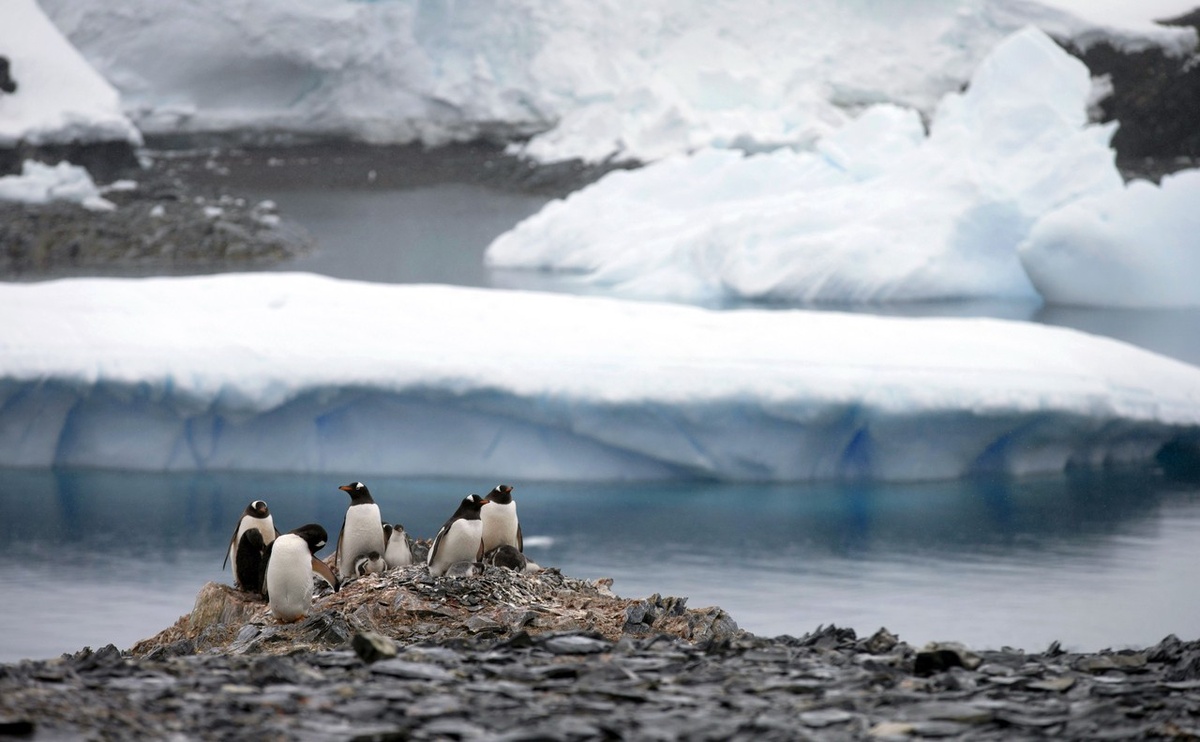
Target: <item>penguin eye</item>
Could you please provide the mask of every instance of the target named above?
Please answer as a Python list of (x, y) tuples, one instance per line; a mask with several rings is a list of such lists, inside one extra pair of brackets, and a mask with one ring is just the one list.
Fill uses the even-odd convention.
[(318, 550), (324, 547), (327, 541), (321, 540), (315, 545)]
[(360, 482), (356, 482), (355, 484), (355, 488), (356, 490), (360, 490), (364, 488), (364, 484)]

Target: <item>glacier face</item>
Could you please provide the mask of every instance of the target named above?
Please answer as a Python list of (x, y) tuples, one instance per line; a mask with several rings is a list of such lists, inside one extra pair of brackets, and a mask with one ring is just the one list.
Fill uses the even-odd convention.
[(941, 96), (961, 86), (984, 54), (1002, 38), (1028, 24), (1087, 45), (1089, 39), (1105, 38), (1130, 47), (1155, 43), (1181, 52), (1196, 45), (1190, 29), (1108, 27), (1041, 3), (1006, 0), (911, 0), (902, 4), (869, 0), (813, 0), (798, 4), (765, 0), (719, 0), (703, 3), (651, 0), (634, 4), (577, 0), (498, 0), (486, 3), (434, 3), (417, 0), (265, 0), (249, 3), (239, 0), (41, 0), (47, 12), (105, 78), (120, 90), (127, 110), (145, 132), (260, 129), (355, 135), (371, 141), (438, 143), (487, 136), (535, 135), (520, 151), (536, 160), (632, 158), (647, 161), (704, 147), (735, 147), (757, 150), (809, 144), (846, 122), (847, 112), (872, 103), (891, 102), (931, 113)]
[(509, 476), (525, 479), (619, 479), (683, 477), (767, 481), (855, 478), (889, 480), (943, 479), (995, 471), (1021, 474), (1122, 463), (1147, 463), (1164, 444), (1200, 434), (1200, 369), (1123, 344), (1071, 331), (1000, 320), (902, 319), (793, 310), (716, 312), (693, 307), (493, 290), (360, 283), (300, 274), (238, 274), (184, 279), (76, 279), (0, 288), (0, 466), (79, 466), (166, 470), (293, 470), (429, 476)]

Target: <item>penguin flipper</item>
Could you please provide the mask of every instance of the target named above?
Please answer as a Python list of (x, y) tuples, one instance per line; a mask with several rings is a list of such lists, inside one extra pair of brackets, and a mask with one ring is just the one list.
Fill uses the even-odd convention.
[(319, 575), (331, 585), (336, 593), (341, 588), (338, 579), (328, 565), (323, 561), (313, 556), (311, 559), (311, 564), (313, 571)]
[(447, 532), (449, 527), (449, 523), (444, 525), (435, 537), (429, 549), (427, 560), (427, 564), (431, 566), (433, 565), (443, 538)]
[(517, 538), (517, 547), (518, 551), (523, 553), (523, 537), (521, 527), (519, 521), (517, 527), (516, 540)]
[(484, 548), (482, 538), (479, 543), (474, 562), (481, 562), (483, 557), (484, 552)]
[(342, 549), (346, 518), (344, 517), (343, 522), (339, 531), (338, 537), (334, 553), (334, 567), (341, 571)]
[(235, 525), (229, 544), (229, 548), (226, 549), (224, 559), (222, 565), (222, 571), (228, 565), (230, 552), (235, 550), (236, 546), (238, 532), (241, 526), (241, 517)]

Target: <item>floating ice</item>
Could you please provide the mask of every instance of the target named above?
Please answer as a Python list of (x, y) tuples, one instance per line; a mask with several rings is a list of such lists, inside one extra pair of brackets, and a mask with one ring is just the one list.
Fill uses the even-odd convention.
[(115, 205), (103, 197), (85, 168), (62, 162), (55, 167), (28, 160), (23, 163), (21, 175), (0, 176), (0, 201), (14, 201), (41, 204), (59, 200), (76, 202), (91, 210), (104, 211), (115, 209)]
[(5, 0), (0, 15), (0, 54), (8, 57), (17, 88), (12, 94), (0, 92), (0, 147), (13, 147), (22, 142), (33, 145), (64, 144), (75, 142), (124, 141), (140, 146), (141, 135), (121, 110), (118, 94), (88, 63), (47, 18), (34, 0)]
[(1165, 177), (1160, 186), (1144, 181), (1132, 181), (1122, 190), (1080, 199), (1046, 215), (1036, 224), (1020, 250), (1021, 260), (1036, 287), (1048, 301), (1061, 304), (1148, 307), (1200, 306), (1200, 170), (1189, 170)]
[(601, 285), (629, 295), (697, 300), (727, 297), (817, 302), (872, 302), (985, 297), (1037, 299), (1015, 250), (1039, 216), (1084, 196), (1121, 191), (1122, 183), (1108, 145), (1112, 126), (1088, 126), (1085, 111), (1090, 89), (1088, 70), (1037, 29), (1028, 28), (1006, 39), (979, 65), (966, 92), (945, 97), (926, 136), (915, 111), (878, 105), (818, 143), (816, 153), (783, 151), (747, 157), (734, 152), (710, 150), (668, 159), (633, 172), (618, 172), (543, 209), (491, 243), (486, 258), (495, 267), (554, 270), (578, 273), (578, 281)]
[(1148, 462), (1165, 443), (1200, 433), (1200, 369), (1108, 339), (1032, 324), (980, 319), (902, 319), (794, 310), (713, 311), (687, 306), (492, 290), (360, 283), (300, 274), (236, 274), (182, 279), (78, 279), (0, 287), (0, 466), (84, 466), (163, 470), (280, 470), (366, 474), (576, 479), (707, 477), (732, 480), (915, 479), (953, 478), (985, 471), (1020, 473), (1060, 471), (1066, 467)]

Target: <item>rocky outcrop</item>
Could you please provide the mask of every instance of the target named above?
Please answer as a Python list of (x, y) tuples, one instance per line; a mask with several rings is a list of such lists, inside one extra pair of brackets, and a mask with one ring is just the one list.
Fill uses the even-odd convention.
[[(1066, 49), (1084, 62), (1095, 77), (1108, 77), (1113, 92), (1098, 103), (1102, 121), (1118, 121), (1121, 125), (1111, 141), (1123, 170), (1145, 176), (1156, 177), (1166, 172), (1195, 166), (1200, 157), (1200, 64), (1200, 54), (1176, 56), (1156, 47), (1134, 52), (1125, 51), (1105, 41), (1081, 49), (1069, 43), (1063, 44)], [(1200, 32), (1200, 9), (1178, 18), (1160, 21), (1166, 25), (1189, 26)]]
[(536, 636), (550, 632), (587, 631), (614, 642), (626, 635), (665, 634), (699, 644), (724, 641), (740, 633), (734, 620), (720, 608), (688, 609), (685, 598), (666, 598), (656, 595), (644, 600), (623, 599), (610, 592), (611, 579), (588, 582), (567, 577), (553, 568), (528, 575), (490, 566), (470, 577), (433, 577), (420, 565), (350, 580), (336, 593), (326, 587), (315, 598), (312, 612), (303, 620), (286, 625), (274, 619), (261, 597), (212, 582), (205, 585), (198, 595), (192, 613), (158, 635), (134, 645), (130, 654), (139, 657), (164, 657), (215, 651), (232, 654), (287, 654), (298, 650), (317, 651), (348, 648), (355, 634), (374, 634), (404, 645), (422, 642), (446, 642), (476, 638), (501, 639), (523, 633)]

